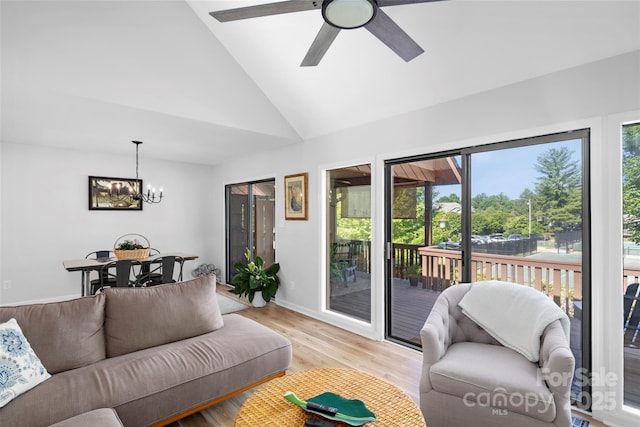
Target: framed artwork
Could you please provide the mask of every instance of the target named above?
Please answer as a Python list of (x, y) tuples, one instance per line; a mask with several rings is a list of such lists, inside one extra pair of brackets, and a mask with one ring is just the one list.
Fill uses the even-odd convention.
[(285, 220), (308, 220), (308, 173), (303, 173), (299, 174), (285, 176)]
[(103, 177), (89, 176), (88, 185), (88, 202), (89, 210), (123, 210), (130, 211), (143, 209), (143, 205), (142, 201), (133, 199), (131, 195), (140, 193), (142, 186), (142, 179)]

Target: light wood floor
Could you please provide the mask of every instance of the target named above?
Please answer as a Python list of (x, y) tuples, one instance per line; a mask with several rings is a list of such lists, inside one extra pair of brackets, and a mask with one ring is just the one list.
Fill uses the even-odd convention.
[[(252, 319), (286, 336), (293, 344), (293, 360), (290, 372), (321, 367), (343, 367), (357, 369), (385, 379), (405, 391), (419, 405), (419, 393), (418, 388), (422, 357), (421, 353), (392, 343), (373, 341), (271, 303), (263, 308), (249, 308), (237, 313)], [(189, 416), (169, 426), (173, 427), (231, 427), (241, 406), (254, 390), (250, 390), (237, 396), (196, 414)], [(592, 421), (591, 427), (603, 426)]]

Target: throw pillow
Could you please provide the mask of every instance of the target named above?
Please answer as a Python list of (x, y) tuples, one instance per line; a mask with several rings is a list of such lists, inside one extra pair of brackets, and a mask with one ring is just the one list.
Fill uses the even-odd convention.
[(44, 367), (39, 359), (32, 349), (15, 319), (11, 319), (4, 323), (0, 324), (0, 408), (8, 404), (11, 400), (41, 383), (51, 377)]

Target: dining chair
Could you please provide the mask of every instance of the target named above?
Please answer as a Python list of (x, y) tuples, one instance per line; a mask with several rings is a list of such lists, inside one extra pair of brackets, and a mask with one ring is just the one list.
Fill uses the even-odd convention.
[[(150, 274), (150, 263), (146, 262), (143, 262), (140, 269), (138, 276), (139, 279), (144, 277)], [(160, 253), (159, 249), (154, 248), (150, 248), (149, 257), (153, 257), (159, 255)]]
[(91, 294), (95, 294), (100, 289), (107, 287), (131, 287), (136, 285), (136, 276), (134, 267), (138, 267), (141, 266), (141, 262), (129, 259), (123, 259), (109, 262), (101, 267), (99, 276), (100, 276), (99, 283), (91, 285)]
[[(85, 259), (94, 259), (100, 262), (107, 261), (114, 259), (115, 255), (113, 251), (109, 250), (99, 250), (88, 253), (85, 257)], [(98, 270), (98, 278), (90, 281), (91, 289), (98, 288), (104, 283), (108, 282), (109, 278), (107, 276), (103, 277), (101, 276), (107, 272), (102, 270)], [(91, 274), (88, 272), (82, 271), (82, 278), (83, 284), (85, 279), (85, 274)], [(112, 281), (115, 282), (115, 280)]]
[(153, 262), (147, 262), (143, 263), (140, 273), (137, 278), (136, 283), (140, 286), (153, 286), (161, 284), (172, 283), (177, 282), (173, 278), (175, 263), (180, 261), (173, 255), (156, 257)]

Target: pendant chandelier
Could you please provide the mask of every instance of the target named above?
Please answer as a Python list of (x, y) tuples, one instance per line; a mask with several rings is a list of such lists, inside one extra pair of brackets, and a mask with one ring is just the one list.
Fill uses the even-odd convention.
[[(147, 187), (147, 193), (142, 192), (140, 186), (135, 187), (139, 189), (139, 193), (131, 195), (132, 200), (139, 200), (151, 204), (160, 203), (163, 197), (163, 190), (161, 187), (159, 190), (159, 197), (156, 197), (156, 189), (149, 184)], [(138, 175), (138, 155), (139, 145), (142, 144), (142, 141), (132, 141), (136, 146), (136, 183), (139, 180)]]
[(132, 141), (136, 146), (136, 179), (134, 188), (135, 192), (128, 191), (127, 194), (123, 194), (122, 184), (120, 184), (115, 188), (115, 192), (112, 190), (110, 197), (113, 202), (124, 201), (134, 202), (135, 201), (143, 202), (151, 204), (160, 203), (163, 197), (163, 189), (159, 188), (159, 195), (156, 195), (156, 189), (148, 184), (146, 193), (142, 191), (138, 173), (138, 166), (139, 162), (138, 157), (139, 146), (143, 141)]

